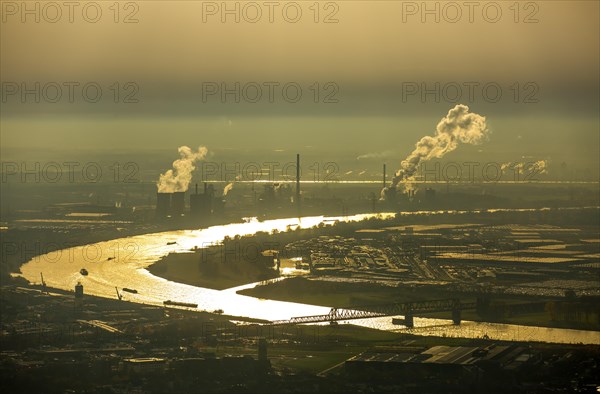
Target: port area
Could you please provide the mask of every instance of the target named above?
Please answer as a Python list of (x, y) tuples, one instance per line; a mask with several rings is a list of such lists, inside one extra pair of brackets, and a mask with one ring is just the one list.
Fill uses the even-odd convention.
[[(2, 331), (0, 337), (2, 359), (0, 388), (5, 392), (40, 392), (51, 386), (57, 392), (117, 393), (126, 391), (167, 393), (194, 392), (229, 392), (233, 390), (247, 392), (355, 392), (363, 390), (367, 385), (378, 392), (422, 392), (424, 386), (431, 392), (461, 392), (466, 386), (487, 392), (521, 392), (528, 387), (539, 387), (539, 382), (544, 380), (544, 387), (559, 391), (571, 388), (589, 389), (597, 381), (600, 347), (595, 345), (578, 345), (527, 343), (440, 337), (421, 337), (406, 333), (382, 331), (346, 324), (272, 326), (251, 319), (138, 304), (86, 295), (80, 300), (73, 293), (50, 289), (45, 292), (30, 286), (4, 286), (1, 293)], [(486, 376), (485, 380), (476, 378), (477, 374)]]
[[(600, 314), (597, 307), (600, 297), (598, 284), (600, 253), (597, 226), (584, 223), (565, 223), (564, 219), (540, 221), (520, 215), (513, 216), (514, 224), (496, 225), (484, 216), (472, 215), (469, 219), (444, 223), (428, 224), (426, 219), (407, 224), (405, 218), (346, 223), (313, 230), (271, 235), (271, 241), (279, 246), (277, 254), (282, 274), (281, 280), (265, 282), (239, 289), (239, 294), (261, 298), (348, 309), (433, 300), (455, 299), (476, 304), (478, 308), (462, 310), (462, 320), (508, 323), (533, 326), (590, 330), (600, 330)], [(450, 319), (450, 312), (426, 313), (423, 317)], [(241, 242), (261, 244), (262, 240), (244, 236)]]

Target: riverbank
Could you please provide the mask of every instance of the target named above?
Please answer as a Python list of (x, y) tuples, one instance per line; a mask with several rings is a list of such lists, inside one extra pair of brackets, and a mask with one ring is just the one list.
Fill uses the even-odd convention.
[[(582, 382), (592, 379), (596, 370), (585, 367), (598, 357), (599, 346), (504, 341), (482, 338), (452, 338), (441, 336), (421, 336), (403, 332), (384, 331), (351, 324), (328, 325), (268, 326), (253, 323), (234, 324), (228, 316), (171, 308), (166, 308), (85, 295), (75, 309), (73, 292), (56, 289), (48, 289), (52, 295), (44, 294), (36, 288), (3, 287), (0, 293), (4, 330), (0, 338), (0, 346), (7, 358), (2, 371), (8, 377), (2, 384), (29, 392), (40, 391), (47, 387), (65, 383), (64, 375), (56, 374), (56, 369), (75, 370), (69, 377), (69, 387), (76, 387), (72, 391), (90, 391), (94, 387), (106, 387), (107, 382), (123, 381), (123, 367), (134, 360), (152, 363), (168, 360), (170, 368), (149, 370), (146, 376), (158, 376), (150, 391), (156, 390), (165, 380), (179, 384), (187, 376), (198, 376), (203, 387), (216, 387), (224, 381), (230, 382), (233, 375), (244, 372), (242, 363), (257, 359), (257, 338), (266, 338), (265, 356), (275, 376), (282, 376), (291, 381), (280, 392), (298, 392), (298, 377), (303, 383), (301, 392), (309, 392), (313, 381), (321, 387), (330, 388), (341, 387), (352, 379), (346, 373), (346, 362), (367, 352), (383, 357), (417, 355), (435, 347), (453, 347), (458, 351), (472, 352), (476, 348), (487, 349), (509, 346), (511, 352), (527, 348), (525, 355), (532, 354), (539, 360), (537, 374), (526, 373), (527, 378), (557, 385), (557, 376), (563, 376), (565, 385), (573, 384), (574, 369)], [(13, 365), (25, 365), (18, 375), (9, 373)], [(98, 375), (99, 358), (104, 366), (104, 375)], [(268, 380), (257, 393), (273, 387)], [(352, 392), (363, 385), (346, 387), (344, 392)], [(227, 376), (216, 383), (210, 380), (213, 376)], [(193, 391), (198, 383), (193, 383), (183, 391)], [(184, 371), (181, 364), (193, 365)], [(558, 365), (561, 373), (555, 372)], [(554, 379), (546, 378), (551, 373)]]
[[(57, 306), (51, 321), (69, 320), (73, 317), (75, 298), (74, 292), (52, 287), (43, 288), (38, 285), (30, 285), (23, 283), (22, 278), (15, 278), (13, 285), (2, 285), (0, 294), (3, 302), (0, 303), (0, 309), (3, 317), (7, 317), (6, 323), (11, 319), (7, 318), (20, 309), (47, 305), (43, 308), (49, 308), (53, 305)], [(265, 320), (241, 316), (228, 315), (211, 311), (183, 308), (172, 306), (159, 306), (120, 299), (102, 297), (88, 294), (84, 294), (80, 309), (95, 310), (105, 314), (111, 311), (134, 311), (144, 313), (149, 311), (154, 316), (165, 316), (170, 314), (174, 317), (196, 319), (228, 324), (232, 321), (242, 322), (246, 324), (263, 324), (269, 322)], [(123, 321), (130, 323), (123, 314)]]
[[(281, 251), (290, 243), (301, 240), (324, 235), (329, 236), (340, 234), (350, 236), (358, 229), (379, 227), (393, 224), (393, 218), (383, 219), (365, 218), (367, 219), (351, 222), (337, 222), (333, 225), (302, 228), (297, 226), (289, 227), (285, 231), (261, 232), (246, 236), (225, 237), (221, 244), (204, 248), (192, 250), (187, 253), (172, 253), (161, 258), (147, 268), (149, 272), (162, 278), (181, 283), (218, 290), (224, 289), (275, 278), (279, 276), (276, 265), (276, 256), (269, 252), (276, 251), (281, 257)], [(299, 256), (309, 251), (299, 250), (294, 252)], [(294, 255), (284, 257), (298, 257)]]
[[(375, 283), (359, 282), (352, 283), (339, 281), (323, 280), (316, 278), (295, 277), (259, 285), (253, 288), (238, 291), (239, 294), (266, 299), (340, 308), (353, 308), (371, 305), (413, 302), (427, 300), (459, 298), (463, 301), (475, 301), (476, 297), (456, 292), (442, 286), (431, 285), (409, 286), (400, 285), (396, 287), (383, 285)], [(585, 324), (572, 322), (554, 321), (546, 310), (517, 316), (502, 316), (499, 312), (482, 316), (476, 310), (463, 310), (461, 319), (479, 322), (501, 323), (554, 328), (563, 328), (600, 331), (600, 326), (599, 322)], [(501, 310), (508, 305), (550, 301), (539, 297), (523, 296), (495, 296), (493, 300), (492, 309)], [(444, 319), (449, 319), (449, 312), (427, 314), (422, 316)]]
[[(268, 241), (271, 248), (273, 239), (279, 239), (285, 246), (285, 236), (292, 240), (308, 237), (344, 234), (348, 238), (358, 230), (394, 225), (397, 220), (405, 226), (407, 217), (395, 218), (385, 223), (376, 218), (361, 223), (357, 221), (369, 216), (342, 218), (301, 218), (304, 226), (319, 226), (306, 230), (298, 229), (297, 220), (290, 219), (281, 221), (251, 222), (207, 229), (202, 231), (162, 233), (128, 238), (126, 242), (138, 245), (140, 252), (128, 260), (122, 259), (101, 260), (87, 265), (90, 275), (84, 279), (86, 292), (113, 298), (115, 293), (114, 286), (136, 288), (140, 292), (131, 299), (160, 306), (164, 300), (172, 300), (199, 303), (201, 309), (211, 311), (220, 309), (231, 315), (245, 315), (257, 318), (272, 320), (288, 319), (294, 316), (305, 316), (326, 313), (332, 305), (326, 304), (327, 308), (304, 304), (262, 300), (254, 297), (238, 296), (233, 292), (221, 292), (199, 287), (194, 287), (163, 279), (148, 273), (145, 268), (165, 255), (167, 251), (190, 254), (197, 245), (215, 244), (228, 237), (238, 238), (236, 234), (257, 234), (252, 242)], [(527, 341), (534, 337), (541, 341), (575, 343), (597, 343), (589, 332), (556, 332), (551, 329), (535, 330), (535, 336), (525, 336), (520, 334), (522, 326), (504, 327), (500, 325), (473, 323), (465, 330), (459, 332), (451, 327), (441, 329), (420, 327), (418, 332), (424, 335), (446, 335), (447, 330), (451, 336), (479, 337), (489, 334), (490, 338), (520, 340)], [(81, 257), (87, 249), (75, 248), (67, 255), (63, 254), (61, 261), (57, 262), (55, 255), (40, 259), (22, 267), (25, 279), (36, 281), (42, 271), (48, 285), (71, 290), (78, 279)], [(438, 222), (460, 222), (473, 223), (474, 213), (463, 214), (443, 213), (440, 219), (452, 217), (456, 220), (441, 220)], [(112, 253), (111, 243), (91, 245), (97, 249)], [(378, 328), (385, 330), (397, 330), (389, 324), (391, 319), (386, 319)], [(412, 219), (411, 223), (424, 219), (432, 221), (431, 215), (423, 213)], [(356, 222), (342, 223), (338, 226), (325, 226), (337, 220), (356, 220)], [(372, 321), (355, 323), (371, 327)], [(298, 248), (298, 252), (309, 251), (310, 247)], [(274, 233), (284, 238), (273, 238)], [(527, 212), (527, 219), (531, 220), (531, 214)], [(432, 321), (435, 325), (446, 323)], [(495, 216), (494, 212), (484, 216)], [(447, 297), (427, 297), (431, 299)], [(298, 230), (289, 231), (290, 227)]]
[(206, 250), (190, 253), (173, 253), (169, 254), (147, 268), (150, 273), (168, 280), (199, 287), (221, 290), (246, 284), (276, 278), (279, 274), (273, 267), (260, 264), (253, 260), (243, 257), (238, 261), (225, 261), (220, 247), (212, 247)]

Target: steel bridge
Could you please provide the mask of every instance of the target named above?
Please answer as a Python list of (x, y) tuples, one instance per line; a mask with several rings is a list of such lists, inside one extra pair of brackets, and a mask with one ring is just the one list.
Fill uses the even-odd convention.
[(330, 322), (357, 319), (402, 315), (405, 319), (396, 319), (394, 320), (409, 327), (414, 327), (413, 319), (415, 315), (451, 311), (454, 324), (460, 324), (461, 318), (461, 311), (468, 309), (476, 309), (476, 302), (462, 302), (458, 299), (446, 299), (442, 300), (435, 300), (388, 304), (380, 305), (371, 305), (350, 309), (333, 307), (328, 314), (322, 315), (295, 317), (288, 320), (280, 320), (271, 322), (272, 325), (301, 324), (307, 323)]

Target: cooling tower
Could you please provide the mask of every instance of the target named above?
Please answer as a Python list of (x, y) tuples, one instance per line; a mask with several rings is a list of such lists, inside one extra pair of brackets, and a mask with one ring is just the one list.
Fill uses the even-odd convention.
[(176, 192), (172, 194), (171, 205), (171, 215), (174, 217), (178, 217), (184, 214), (185, 206), (185, 192)]
[(158, 192), (157, 195), (156, 216), (162, 218), (166, 217), (169, 213), (171, 203), (171, 199), (172, 193), (162, 193)]

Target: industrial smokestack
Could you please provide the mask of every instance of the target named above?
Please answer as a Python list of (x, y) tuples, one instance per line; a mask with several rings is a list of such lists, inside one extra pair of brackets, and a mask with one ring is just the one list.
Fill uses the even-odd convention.
[(267, 343), (265, 338), (261, 337), (258, 341), (258, 360), (260, 363), (264, 363), (268, 361), (267, 352)]
[(297, 154), (296, 173), (296, 201), (298, 214), (300, 217), (301, 213), (300, 192), (300, 154)]
[(385, 189), (386, 185), (386, 164), (383, 164), (383, 186)]

